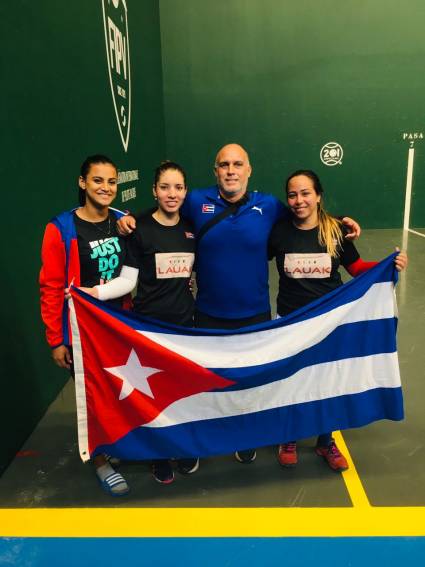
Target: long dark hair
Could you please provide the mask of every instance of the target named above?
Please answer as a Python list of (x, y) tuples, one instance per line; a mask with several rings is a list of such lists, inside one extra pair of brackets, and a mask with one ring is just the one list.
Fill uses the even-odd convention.
[[(82, 164), (80, 170), (80, 176), (85, 180), (90, 171), (92, 165), (99, 164), (109, 164), (113, 166), (118, 173), (118, 169), (115, 163), (108, 157), (104, 155), (100, 154), (94, 154), (86, 158)], [(84, 206), (86, 201), (86, 192), (80, 187), (78, 187), (78, 198), (80, 206)]]
[(181, 173), (183, 177), (185, 187), (187, 187), (186, 178), (186, 174), (184, 170), (178, 163), (171, 161), (166, 160), (161, 163), (155, 170), (154, 179), (154, 188), (158, 184), (161, 174), (168, 170), (175, 170)]
[(338, 245), (342, 242), (343, 236), (341, 226), (341, 221), (330, 215), (324, 208), (324, 200), (323, 196), (324, 192), (321, 182), (317, 174), (311, 170), (297, 170), (287, 178), (285, 186), (286, 194), (288, 194), (288, 186), (291, 179), (298, 176), (306, 176), (313, 182), (313, 186), (316, 194), (322, 196), (317, 206), (319, 228), (319, 232), (318, 236), (320, 245), (326, 247), (328, 254), (332, 257), (336, 257)]

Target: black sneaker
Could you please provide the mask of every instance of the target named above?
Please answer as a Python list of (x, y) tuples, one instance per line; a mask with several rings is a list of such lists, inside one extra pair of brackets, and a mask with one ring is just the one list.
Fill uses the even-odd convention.
[(170, 463), (168, 460), (157, 460), (152, 462), (152, 472), (155, 479), (159, 482), (165, 484), (171, 484), (174, 480), (174, 473)]
[(256, 458), (256, 450), (254, 449), (249, 449), (245, 450), (237, 451), (235, 453), (235, 457), (240, 463), (247, 464), (252, 463)]
[(177, 462), (177, 468), (180, 473), (186, 475), (191, 474), (197, 471), (199, 467), (199, 458), (193, 459), (195, 458), (189, 458), (185, 459), (179, 459)]

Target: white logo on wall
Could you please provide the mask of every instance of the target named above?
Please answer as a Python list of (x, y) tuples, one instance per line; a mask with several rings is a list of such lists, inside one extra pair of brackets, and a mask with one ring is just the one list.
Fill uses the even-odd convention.
[(342, 165), (343, 150), (340, 144), (336, 142), (329, 142), (323, 146), (320, 151), (320, 158), (323, 163), (328, 166)]
[(105, 37), (108, 68), (113, 101), (120, 134), (125, 151), (127, 151), (130, 133), (131, 99), (130, 58), (126, 0), (102, 0)]

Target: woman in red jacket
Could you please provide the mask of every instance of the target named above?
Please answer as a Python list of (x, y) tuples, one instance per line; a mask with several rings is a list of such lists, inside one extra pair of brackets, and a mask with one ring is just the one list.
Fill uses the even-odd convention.
[[(72, 281), (77, 286), (93, 286), (114, 279), (120, 272), (125, 260), (125, 242), (116, 232), (116, 220), (124, 214), (109, 207), (117, 195), (117, 167), (107, 156), (95, 155), (87, 158), (82, 164), (78, 183), (80, 207), (62, 213), (53, 218), (46, 227), (42, 247), (42, 266), (40, 274), (41, 309), (42, 318), (46, 328), (46, 338), (52, 350), (53, 361), (60, 367), (69, 369), (73, 374), (71, 339), (69, 325), (68, 307), (64, 297), (64, 288), (68, 288)], [(123, 477), (114, 470), (104, 455), (99, 455), (94, 458), (96, 474), (103, 488), (112, 496), (120, 496), (128, 493), (129, 488)], [(123, 305), (122, 299), (117, 303)]]

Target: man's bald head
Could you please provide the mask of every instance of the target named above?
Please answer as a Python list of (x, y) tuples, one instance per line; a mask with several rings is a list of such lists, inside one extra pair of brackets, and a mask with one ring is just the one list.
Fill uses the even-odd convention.
[(243, 158), (249, 165), (249, 157), (247, 152), (241, 145), (234, 143), (229, 143), (224, 146), (218, 151), (215, 162), (215, 168), (224, 154), (226, 156), (230, 154), (239, 156), (243, 156)]
[(244, 148), (238, 144), (233, 143), (223, 146), (218, 152), (215, 163), (214, 172), (216, 177), (220, 192), (225, 199), (231, 202), (239, 200), (246, 192), (249, 178), (252, 170), (250, 164), (248, 154)]

